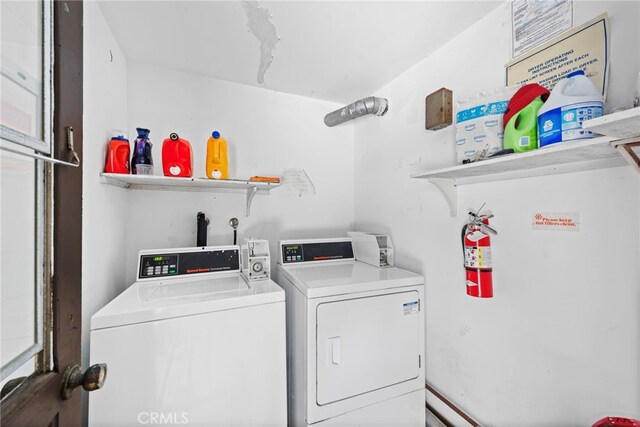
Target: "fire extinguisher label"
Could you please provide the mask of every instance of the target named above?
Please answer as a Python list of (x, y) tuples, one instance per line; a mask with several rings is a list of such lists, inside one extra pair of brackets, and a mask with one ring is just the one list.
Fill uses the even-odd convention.
[(465, 267), (478, 268), (492, 268), (491, 247), (487, 246), (478, 247), (470, 246), (465, 246)]

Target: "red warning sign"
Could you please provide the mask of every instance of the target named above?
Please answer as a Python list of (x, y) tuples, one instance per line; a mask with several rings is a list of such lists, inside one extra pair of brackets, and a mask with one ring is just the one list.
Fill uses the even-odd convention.
[(579, 213), (549, 213), (537, 212), (533, 214), (532, 229), (538, 229), (560, 231), (579, 231)]

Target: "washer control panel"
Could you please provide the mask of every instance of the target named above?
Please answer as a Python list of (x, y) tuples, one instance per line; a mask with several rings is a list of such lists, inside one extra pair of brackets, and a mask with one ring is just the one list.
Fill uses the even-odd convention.
[(175, 255), (154, 255), (142, 256), (140, 261), (141, 269), (139, 277), (142, 278), (177, 275), (178, 255), (174, 254)]
[(173, 277), (206, 273), (240, 271), (239, 249), (236, 245), (229, 247), (211, 247), (178, 249), (170, 253), (159, 251), (155, 253), (151, 251), (142, 251), (139, 256), (138, 279)]

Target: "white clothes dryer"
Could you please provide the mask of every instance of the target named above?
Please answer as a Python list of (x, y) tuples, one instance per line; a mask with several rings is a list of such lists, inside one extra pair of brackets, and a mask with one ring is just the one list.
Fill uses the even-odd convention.
[(424, 361), (425, 323), (423, 306), (424, 298), (424, 280), (422, 276), (396, 267), (380, 268), (354, 260), (351, 238), (280, 241), (279, 260), (275, 276), (277, 283), (286, 291), (287, 319), (287, 345), (289, 416), (289, 426), (339, 426), (350, 425), (373, 426), (425, 426), (425, 376)]
[(239, 246), (224, 246), (143, 251), (139, 255), (137, 281), (91, 318), (90, 360), (107, 364), (108, 373), (104, 387), (89, 397), (89, 426), (110, 426), (152, 424), (177, 424), (219, 426), (286, 426), (286, 360), (284, 291), (270, 280), (248, 282), (240, 275)]

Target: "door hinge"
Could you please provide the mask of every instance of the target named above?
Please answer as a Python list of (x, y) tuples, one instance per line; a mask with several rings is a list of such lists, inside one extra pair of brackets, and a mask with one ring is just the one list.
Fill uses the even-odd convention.
[(421, 368), (421, 355), (419, 355), (419, 368)]

